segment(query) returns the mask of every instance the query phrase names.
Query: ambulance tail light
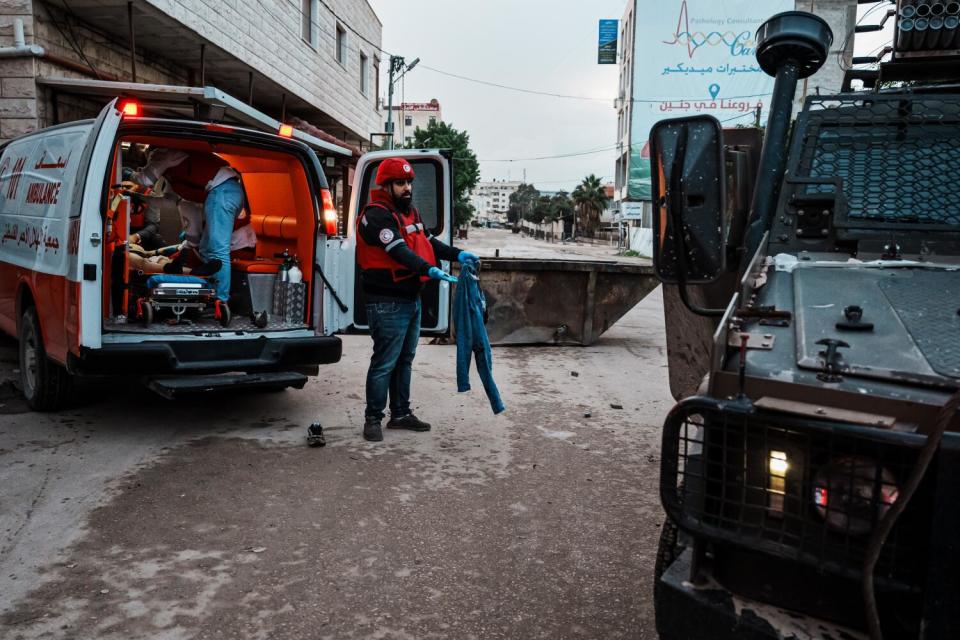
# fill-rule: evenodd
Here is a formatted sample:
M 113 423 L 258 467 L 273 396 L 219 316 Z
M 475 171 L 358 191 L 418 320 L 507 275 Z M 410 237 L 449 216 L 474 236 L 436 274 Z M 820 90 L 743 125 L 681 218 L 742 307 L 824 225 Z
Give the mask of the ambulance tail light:
M 123 100 L 118 106 L 118 108 L 124 117 L 137 117 L 141 116 L 141 106 L 138 102 L 131 100 Z
M 325 232 L 327 236 L 337 236 L 338 214 L 334 205 L 332 195 L 329 189 L 321 189 L 321 195 L 323 208 L 322 215 Z

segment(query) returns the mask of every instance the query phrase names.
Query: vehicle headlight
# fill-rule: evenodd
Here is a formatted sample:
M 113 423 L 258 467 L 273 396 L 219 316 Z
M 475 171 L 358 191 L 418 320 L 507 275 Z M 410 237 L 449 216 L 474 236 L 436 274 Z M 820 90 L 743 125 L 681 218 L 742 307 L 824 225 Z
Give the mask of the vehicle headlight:
M 816 473 L 813 486 L 813 501 L 819 514 L 832 529 L 855 535 L 864 535 L 870 532 L 874 526 L 886 513 L 898 497 L 898 488 L 893 474 L 870 459 L 854 456 L 836 457 Z
M 768 468 L 768 507 L 772 515 L 783 516 L 786 489 L 786 476 L 790 466 L 786 452 L 773 450 L 769 452 L 767 464 Z

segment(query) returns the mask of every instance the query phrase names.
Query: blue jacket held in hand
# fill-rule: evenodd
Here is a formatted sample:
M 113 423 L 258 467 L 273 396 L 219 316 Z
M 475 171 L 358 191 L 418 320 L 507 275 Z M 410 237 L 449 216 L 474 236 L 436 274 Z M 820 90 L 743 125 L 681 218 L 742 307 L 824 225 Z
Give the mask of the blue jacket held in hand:
M 489 341 L 484 324 L 484 316 L 486 305 L 485 299 L 480 289 L 476 265 L 462 264 L 454 300 L 453 311 L 456 330 L 457 354 L 457 383 L 459 392 L 469 391 L 471 387 L 469 374 L 471 355 L 475 354 L 477 369 L 494 414 L 502 413 L 505 409 L 492 374 L 492 355 Z

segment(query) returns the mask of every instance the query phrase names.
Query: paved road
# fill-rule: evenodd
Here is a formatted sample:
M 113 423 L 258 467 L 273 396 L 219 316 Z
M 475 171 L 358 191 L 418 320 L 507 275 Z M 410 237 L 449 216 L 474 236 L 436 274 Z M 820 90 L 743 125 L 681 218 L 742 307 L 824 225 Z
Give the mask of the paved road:
M 643 258 L 629 258 L 617 255 L 617 247 L 602 243 L 594 244 L 586 242 L 556 242 L 550 243 L 533 240 L 521 234 L 513 234 L 510 230 L 494 229 L 471 229 L 468 234 L 469 238 L 467 242 L 460 241 L 456 244 L 463 244 L 483 257 L 493 257 L 499 248 L 502 257 L 560 259 L 575 259 L 624 262 L 650 264 L 650 260 Z
M 55 415 L 27 414 L 6 385 L 0 391 L 0 638 L 401 638 L 654 638 L 650 581 L 661 516 L 657 498 L 660 423 L 669 407 L 660 294 L 657 290 L 590 348 L 503 348 L 495 350 L 495 373 L 509 411 L 493 417 L 480 389 L 457 395 L 454 379 L 454 347 L 422 343 L 415 366 L 415 411 L 436 426 L 427 434 L 387 432 L 384 443 L 370 444 L 360 439 L 363 376 L 370 349 L 368 337 L 346 337 L 344 361 L 326 369 L 302 391 L 215 397 L 173 404 L 129 386 L 93 389 L 78 408 Z M 302 444 L 306 423 L 321 419 L 330 439 L 326 449 L 309 449 Z M 0 366 L 10 373 L 14 353 L 0 348 Z

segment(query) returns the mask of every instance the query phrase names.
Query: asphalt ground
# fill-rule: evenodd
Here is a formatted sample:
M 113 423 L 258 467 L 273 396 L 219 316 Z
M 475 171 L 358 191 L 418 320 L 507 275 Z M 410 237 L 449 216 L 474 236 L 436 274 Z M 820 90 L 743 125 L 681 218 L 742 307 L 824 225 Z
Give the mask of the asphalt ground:
M 456 393 L 454 347 L 421 342 L 414 368 L 414 410 L 435 427 L 428 433 L 386 431 L 382 444 L 362 441 L 363 379 L 370 352 L 369 337 L 345 336 L 343 362 L 326 368 L 301 391 L 212 396 L 170 403 L 130 383 L 87 389 L 78 407 L 56 414 L 28 413 L 10 383 L 0 385 L 0 638 L 273 638 L 654 638 L 651 577 L 662 514 L 658 500 L 660 424 L 670 407 L 660 293 L 657 289 L 590 348 L 527 347 L 494 349 L 495 374 L 508 411 L 493 417 L 475 374 L 473 392 Z M 325 449 L 304 446 L 305 427 L 320 419 L 329 439 Z M 0 379 L 14 377 L 15 349 L 11 342 L 0 348 Z M 465 243 L 483 255 L 507 232 L 485 232 Z M 510 236 L 499 245 L 543 253 L 557 249 Z M 609 248 L 585 247 L 582 252 L 609 252 Z

